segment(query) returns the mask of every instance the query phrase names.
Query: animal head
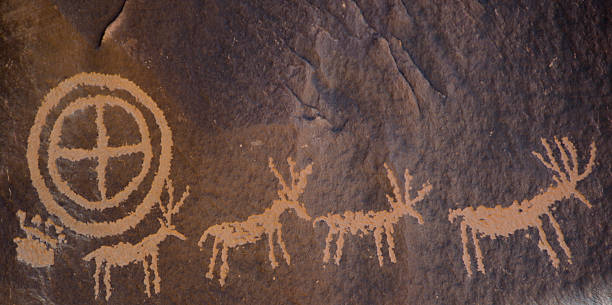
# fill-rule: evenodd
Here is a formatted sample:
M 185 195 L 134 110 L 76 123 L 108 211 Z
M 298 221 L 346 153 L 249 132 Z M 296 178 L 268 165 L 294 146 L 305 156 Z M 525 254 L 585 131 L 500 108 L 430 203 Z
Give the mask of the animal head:
M 424 223 L 422 215 L 414 209 L 414 205 L 418 202 L 422 201 L 427 194 L 431 191 L 432 187 L 428 182 L 423 184 L 422 189 L 417 192 L 417 196 L 411 199 L 409 193 L 412 188 L 410 184 L 413 178 L 406 168 L 404 175 L 405 181 L 405 194 L 403 197 L 396 177 L 390 168 L 385 162 L 384 166 L 387 172 L 387 176 L 393 188 L 394 198 L 388 195 L 386 195 L 388 201 L 394 211 L 402 215 L 404 214 L 408 214 L 416 218 L 420 225 Z
M 159 202 L 160 209 L 162 212 L 163 218 L 157 218 L 161 226 L 158 234 L 162 234 L 166 236 L 174 236 L 180 239 L 185 240 L 186 238 L 183 234 L 177 231 L 175 227 L 172 223 L 172 216 L 177 213 L 182 205 L 183 205 L 186 198 L 189 194 L 191 189 L 187 185 L 186 189 L 181 198 L 178 202 L 174 202 L 174 188 L 172 182 L 169 178 L 166 182 L 166 187 L 168 195 L 168 205 L 167 207 L 162 204 L 161 199 Z
M 165 236 L 174 236 L 182 240 L 186 240 L 186 238 L 183 234 L 176 230 L 175 226 L 167 223 L 162 219 L 158 218 L 159 223 L 160 222 L 161 226 L 157 234 L 161 234 Z
M 307 183 L 307 176 L 312 173 L 312 163 L 298 173 L 295 169 L 296 164 L 290 156 L 287 160 L 289 167 L 291 179 L 289 184 L 286 183 L 284 178 L 275 167 L 273 158 L 269 158 L 269 165 L 270 169 L 275 176 L 279 181 L 281 188 L 276 192 L 282 200 L 294 201 L 296 202 L 301 194 L 303 193 Z
M 286 183 L 285 179 L 275 167 L 273 159 L 269 157 L 269 168 L 278 180 L 281 187 L 277 192 L 277 193 L 280 198 L 279 202 L 283 202 L 286 208 L 292 209 L 296 212 L 297 216 L 306 220 L 310 220 L 311 218 L 303 204 L 298 200 L 301 194 L 303 193 L 307 183 L 307 176 L 312 173 L 312 163 L 308 165 L 298 173 L 295 168 L 296 164 L 290 157 L 287 160 L 291 177 L 290 184 Z
M 301 203 L 297 202 L 297 204 L 292 204 L 288 207 L 295 211 L 297 216 L 305 220 L 309 221 L 311 220 L 311 216 L 308 213 L 306 209 Z

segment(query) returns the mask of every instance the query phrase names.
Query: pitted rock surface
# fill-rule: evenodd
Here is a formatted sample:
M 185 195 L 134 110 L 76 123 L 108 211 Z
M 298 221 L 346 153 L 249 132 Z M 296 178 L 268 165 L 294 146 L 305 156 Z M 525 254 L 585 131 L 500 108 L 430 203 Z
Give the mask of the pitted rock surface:
M 10 0 L 0 3 L 0 304 L 567 304 L 612 304 L 612 157 L 612 6 L 606 1 L 407 1 L 403 0 L 263 1 L 120 1 Z M 98 210 L 83 202 L 101 202 L 128 187 L 130 194 L 116 206 Z M 134 214 L 134 224 L 91 232 L 81 228 L 120 220 Z M 135 179 L 148 159 L 143 141 L 150 144 L 150 165 L 142 179 Z M 81 205 L 66 194 L 67 188 L 84 196 Z M 59 103 L 42 116 L 41 112 L 54 97 Z M 73 225 L 58 209 L 85 225 Z M 55 179 L 48 169 L 58 167 Z

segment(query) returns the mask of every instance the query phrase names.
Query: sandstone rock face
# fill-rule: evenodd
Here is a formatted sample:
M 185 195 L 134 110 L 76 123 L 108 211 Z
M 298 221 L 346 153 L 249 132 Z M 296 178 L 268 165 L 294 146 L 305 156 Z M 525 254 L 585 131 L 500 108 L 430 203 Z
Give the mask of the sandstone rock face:
M 612 157 L 612 6 L 604 1 L 416 1 L 394 0 L 273 1 L 9 0 L 0 4 L 0 304 L 532 304 L 612 304 Z

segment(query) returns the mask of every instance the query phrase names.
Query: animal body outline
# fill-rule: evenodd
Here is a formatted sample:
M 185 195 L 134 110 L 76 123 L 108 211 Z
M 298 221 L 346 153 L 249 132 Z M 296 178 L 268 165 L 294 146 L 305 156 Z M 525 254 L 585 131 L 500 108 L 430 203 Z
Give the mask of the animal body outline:
M 383 267 L 382 240 L 382 235 L 385 234 L 387 242 L 389 257 L 392 263 L 396 263 L 396 256 L 394 250 L 395 245 L 393 237 L 394 229 L 394 225 L 405 215 L 410 215 L 417 219 L 419 225 L 424 223 L 422 215 L 414 209 L 414 205 L 418 202 L 422 201 L 427 194 L 431 191 L 432 187 L 428 182 L 423 184 L 421 190 L 417 191 L 417 196 L 409 200 L 411 188 L 410 184 L 413 178 L 406 168 L 404 173 L 405 183 L 404 189 L 405 193 L 403 197 L 396 178 L 393 172 L 385 162 L 384 166 L 387 172 L 387 176 L 393 188 L 394 198 L 386 194 L 387 199 L 391 206 L 391 210 L 375 211 L 347 211 L 342 214 L 329 214 L 325 216 L 319 216 L 313 222 L 313 227 L 320 222 L 324 222 L 328 225 L 329 229 L 325 242 L 323 262 L 328 263 L 331 255 L 330 250 L 334 235 L 338 236 L 336 243 L 335 262 L 338 266 L 343 255 L 344 235 L 348 233 L 355 235 L 362 233 L 365 235 L 372 233 L 374 235 L 379 266 Z
M 506 237 L 520 230 L 534 227 L 538 228 L 539 238 L 538 247 L 542 251 L 547 253 L 554 268 L 558 268 L 560 260 L 546 238 L 546 234 L 543 229 L 541 216 L 546 215 L 554 228 L 560 246 L 563 250 L 570 264 L 572 264 L 572 257 L 571 252 L 565 241 L 560 227 L 551 212 L 551 206 L 557 202 L 574 197 L 584 204 L 589 208 L 593 207 L 585 196 L 576 189 L 577 182 L 586 178 L 592 171 L 596 153 L 596 147 L 593 141 L 590 146 L 590 156 L 583 172 L 578 173 L 578 158 L 575 146 L 567 137 L 563 137 L 560 142 L 555 136 L 554 141 L 559 151 L 564 171 L 560 166 L 549 144 L 545 139 L 541 137 L 541 142 L 545 149 L 549 162 L 539 153 L 535 151 L 531 153 L 549 169 L 553 171 L 553 184 L 530 199 L 526 199 L 520 202 L 515 200 L 512 204 L 506 207 L 498 205 L 493 208 L 480 206 L 475 209 L 471 207 L 460 209 L 449 209 L 448 219 L 452 223 L 461 216 L 460 225 L 463 250 L 463 261 L 469 277 L 472 275 L 471 260 L 467 246 L 468 240 L 467 229 L 470 228 L 477 261 L 477 270 L 485 274 L 482 252 L 479 245 L 479 235 L 488 236 L 495 239 L 499 236 Z
M 164 218 L 157 218 L 161 226 L 156 232 L 145 237 L 136 244 L 122 242 L 109 246 L 102 246 L 83 257 L 83 260 L 88 261 L 94 260 L 96 265 L 96 269 L 93 276 L 95 281 L 94 290 L 96 300 L 99 294 L 101 268 L 104 264 L 104 285 L 106 290 L 105 297 L 108 302 L 111 295 L 111 266 L 121 267 L 126 266 L 132 263 L 143 263 L 145 292 L 151 298 L 151 292 L 149 266 L 153 272 L 153 288 L 156 294 L 159 294 L 161 279 L 159 275 L 158 268 L 159 245 L 169 236 L 174 236 L 182 240 L 186 240 L 186 237 L 175 228 L 171 221 L 172 216 L 178 212 L 190 192 L 189 185 L 178 202 L 174 202 L 174 189 L 172 185 L 172 181 L 168 178 L 166 185 L 169 197 L 168 202 L 168 208 L 164 207 L 160 199 L 158 202 Z M 147 260 L 148 256 L 151 260 L 150 264 Z
M 295 167 L 296 163 L 289 156 L 288 161 L 291 179 L 290 184 L 286 183 L 284 178 L 275 167 L 273 159 L 269 157 L 269 168 L 278 180 L 281 187 L 277 192 L 280 199 L 274 200 L 271 207 L 267 208 L 263 213 L 249 216 L 245 221 L 228 222 L 211 226 L 202 235 L 197 244 L 202 252 L 203 244 L 209 236 L 214 236 L 213 250 L 208 271 L 206 275 L 207 279 L 213 279 L 219 243 L 222 247 L 221 254 L 222 264 L 219 271 L 219 283 L 223 287 L 229 271 L 228 261 L 228 249 L 244 245 L 254 243 L 268 235 L 269 259 L 274 270 L 278 265 L 274 252 L 273 235 L 277 234 L 277 241 L 287 264 L 290 265 L 290 256 L 286 249 L 286 246 L 282 238 L 282 225 L 279 221 L 279 216 L 289 209 L 293 209 L 298 217 L 310 221 L 311 218 L 302 203 L 298 202 L 299 196 L 303 193 L 307 183 L 307 178 L 312 172 L 312 162 L 297 174 Z

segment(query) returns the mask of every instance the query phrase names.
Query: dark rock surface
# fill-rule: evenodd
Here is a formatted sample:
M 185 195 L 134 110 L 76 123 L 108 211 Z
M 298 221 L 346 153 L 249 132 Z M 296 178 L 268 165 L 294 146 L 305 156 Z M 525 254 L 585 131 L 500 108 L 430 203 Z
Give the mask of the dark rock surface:
M 91 1 L 8 0 L 0 2 L 0 304 L 508 304 L 577 302 L 612 303 L 612 157 L 612 5 L 605 1 L 413 1 L 391 0 L 361 1 Z M 188 239 L 168 238 L 159 247 L 160 292 L 147 297 L 142 263 L 111 268 L 112 297 L 94 299 L 94 263 L 82 258 L 102 246 L 126 242 L 134 244 L 158 230 L 162 210 L 155 208 L 134 228 L 118 235 L 94 239 L 66 229 L 66 242 L 56 249 L 54 265 L 36 269 L 18 260 L 14 237 L 24 237 L 16 211 L 25 211 L 29 219 L 36 214 L 64 225 L 42 205 L 26 160 L 29 133 L 46 94 L 64 80 L 82 72 L 113 74 L 131 80 L 152 98 L 164 114 L 173 136 L 171 177 L 177 198 L 190 185 L 190 195 L 172 221 Z M 267 238 L 229 250 L 229 271 L 225 285 L 205 277 L 214 244 L 210 237 L 200 250 L 196 242 L 207 228 L 226 222 L 243 221 L 266 210 L 277 197 L 278 182 L 267 166 L 270 156 L 283 176 L 290 177 L 286 159 L 291 156 L 299 169 L 314 164 L 301 200 L 311 217 L 350 211 L 379 211 L 391 209 L 385 196 L 394 194 L 383 165 L 391 166 L 403 187 L 404 168 L 414 176 L 412 197 L 428 181 L 433 189 L 415 208 L 425 219 L 421 226 L 413 216 L 401 217 L 394 227 L 396 263 L 390 261 L 386 238 L 382 246 L 383 265 L 379 267 L 374 237 L 347 234 L 341 264 L 322 262 L 328 226 L 305 221 L 290 211 L 279 219 L 291 264 L 286 264 L 278 244 L 274 245 L 279 268 L 270 267 Z M 568 137 L 577 148 L 580 172 L 588 162 L 589 146 L 593 141 L 598 149 L 592 173 L 575 187 L 592 203 L 591 209 L 576 198 L 558 200 L 550 210 L 559 225 L 572 255 L 571 265 L 547 216 L 542 216 L 543 229 L 560 262 L 557 269 L 538 245 L 538 231 L 534 226 L 503 238 L 480 237 L 485 273 L 478 272 L 476 256 L 470 237 L 471 278 L 463 264 L 460 222 L 449 223 L 449 209 L 504 206 L 536 196 L 553 184 L 552 173 L 531 152 L 546 153 L 539 139 L 551 139 Z M 95 173 L 80 171 L 96 165 L 81 164 L 65 169 L 77 189 L 96 181 Z M 65 126 L 82 146 L 88 141 L 85 125 Z M 126 166 L 129 160 L 116 166 L 116 181 L 128 181 L 134 170 Z M 112 213 L 128 213 L 139 202 L 131 200 Z M 110 117 L 108 125 L 132 128 L 119 117 Z M 80 211 L 83 218 L 94 222 L 105 216 Z

